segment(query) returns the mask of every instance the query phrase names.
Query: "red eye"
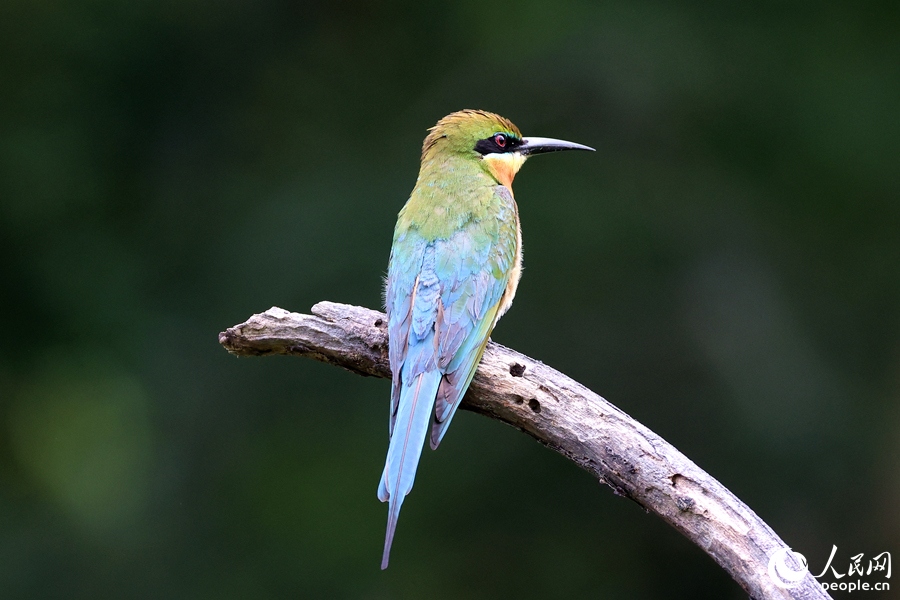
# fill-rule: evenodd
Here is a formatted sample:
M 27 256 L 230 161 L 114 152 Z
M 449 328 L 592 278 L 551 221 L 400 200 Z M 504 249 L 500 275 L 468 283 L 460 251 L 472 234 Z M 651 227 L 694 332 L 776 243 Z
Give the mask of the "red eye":
M 494 136 L 494 140 L 497 145 L 501 148 L 505 147 L 507 141 L 505 135 L 499 133 Z

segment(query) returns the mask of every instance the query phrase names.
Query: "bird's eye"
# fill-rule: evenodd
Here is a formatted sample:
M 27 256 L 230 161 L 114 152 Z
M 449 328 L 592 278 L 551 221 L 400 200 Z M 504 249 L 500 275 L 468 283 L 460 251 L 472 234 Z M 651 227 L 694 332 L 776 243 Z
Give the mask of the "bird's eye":
M 475 145 L 474 150 L 482 155 L 495 154 L 503 154 L 515 151 L 522 143 L 520 139 L 513 134 L 502 132 L 496 132 L 486 138 L 479 140 Z

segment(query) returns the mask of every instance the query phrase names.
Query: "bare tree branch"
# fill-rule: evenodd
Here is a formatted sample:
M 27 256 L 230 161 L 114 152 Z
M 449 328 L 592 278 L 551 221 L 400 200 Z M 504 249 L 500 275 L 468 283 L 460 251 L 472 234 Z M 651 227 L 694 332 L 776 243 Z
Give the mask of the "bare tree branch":
M 491 341 L 461 407 L 498 419 L 528 434 L 546 446 L 562 454 L 611 487 L 616 494 L 630 498 L 649 511 L 654 512 L 704 550 L 756 600 L 830 598 L 808 572 L 796 587 L 787 589 L 777 586 L 767 572 L 770 556 L 787 547 L 764 521 L 727 489 L 670 444 L 592 391 L 540 362 Z M 273 308 L 219 334 L 219 342 L 232 354 L 247 356 L 281 354 L 305 356 L 345 368 L 362 375 L 390 378 L 385 314 L 360 307 L 323 302 L 314 306 L 310 316 Z

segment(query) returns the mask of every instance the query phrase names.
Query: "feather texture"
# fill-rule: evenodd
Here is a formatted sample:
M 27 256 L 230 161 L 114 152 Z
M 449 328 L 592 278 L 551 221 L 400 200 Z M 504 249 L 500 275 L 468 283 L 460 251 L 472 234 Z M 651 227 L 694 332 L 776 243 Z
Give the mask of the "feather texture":
M 451 114 L 431 130 L 423 149 L 423 161 L 415 189 L 397 219 L 384 297 L 389 321 L 389 353 L 393 380 L 390 410 L 390 442 L 385 466 L 378 490 L 378 499 L 390 503 L 382 566 L 386 568 L 402 501 L 412 487 L 425 436 L 430 428 L 430 446 L 438 447 L 476 371 L 492 329 L 511 301 L 519 277 L 520 245 L 517 208 L 510 189 L 500 184 L 490 165 L 472 150 L 477 140 L 489 137 L 499 131 L 518 136 L 518 130 L 504 119 L 478 111 Z
M 521 273 L 521 237 L 517 207 L 511 188 L 513 178 L 530 155 L 561 150 L 592 150 L 586 146 L 549 138 L 523 138 L 516 126 L 502 116 L 477 110 L 463 110 L 446 116 L 430 129 L 423 145 L 420 170 L 412 194 L 400 212 L 394 234 L 385 292 L 389 331 L 389 353 L 392 375 L 388 456 L 378 490 L 378 499 L 390 503 L 382 566 L 386 569 L 402 502 L 412 488 L 425 437 L 430 427 L 430 446 L 438 448 L 474 376 L 494 326 L 512 304 Z

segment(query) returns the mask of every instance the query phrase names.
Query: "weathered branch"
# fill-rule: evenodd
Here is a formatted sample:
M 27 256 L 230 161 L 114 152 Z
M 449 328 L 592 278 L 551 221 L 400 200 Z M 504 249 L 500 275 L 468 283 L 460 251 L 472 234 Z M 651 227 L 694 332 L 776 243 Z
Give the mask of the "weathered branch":
M 575 462 L 612 488 L 616 494 L 628 497 L 658 515 L 703 549 L 743 587 L 751 597 L 760 600 L 830 598 L 808 572 L 798 586 L 787 589 L 776 586 L 768 573 L 769 559 L 787 545 L 748 507 L 723 486 L 666 441 L 587 388 L 542 363 L 493 342 L 489 344 L 462 407 L 498 419 L 526 433 Z M 233 355 L 284 354 L 306 356 L 369 376 L 390 377 L 385 314 L 364 308 L 321 301 L 312 308 L 312 315 L 295 314 L 275 307 L 219 334 L 219 342 Z

